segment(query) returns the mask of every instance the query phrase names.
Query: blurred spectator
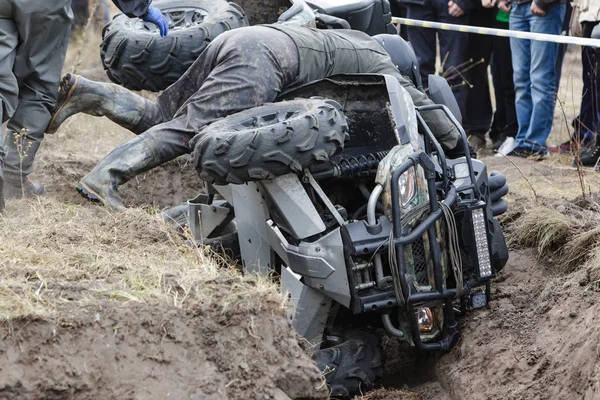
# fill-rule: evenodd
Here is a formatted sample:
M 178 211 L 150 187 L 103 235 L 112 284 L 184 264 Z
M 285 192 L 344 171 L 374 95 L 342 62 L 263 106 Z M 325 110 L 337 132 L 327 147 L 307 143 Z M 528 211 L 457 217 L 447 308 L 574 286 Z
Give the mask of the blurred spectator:
M 424 87 L 428 88 L 428 76 L 435 73 L 436 57 L 436 33 L 439 40 L 441 60 L 443 75 L 447 78 L 457 100 L 462 116 L 466 115 L 465 109 L 466 107 L 467 87 L 460 71 L 468 65 L 468 34 L 463 32 L 446 31 L 415 27 L 407 27 L 408 38 L 414 48 L 419 64 Z M 412 19 L 457 24 L 468 24 L 468 12 L 473 8 L 471 0 L 400 0 L 407 6 L 407 17 Z
M 72 27 L 74 29 L 79 29 L 84 27 L 90 17 L 90 13 L 94 13 L 92 22 L 100 27 L 110 21 L 110 8 L 108 0 L 97 0 L 96 10 L 90 10 L 90 0 L 72 0 L 71 6 L 74 16 Z
M 17 198 L 42 195 L 46 192 L 41 184 L 32 182 L 27 178 L 33 169 L 35 156 L 44 138 L 44 134 L 56 105 L 57 90 L 65 58 L 73 15 L 71 7 L 71 0 L 22 0 L 10 2 L 7 6 L 0 0 L 0 115 L 2 123 L 7 122 L 7 129 L 0 144 L 0 186 L 3 190 L 3 194 L 0 198 L 0 209 L 2 205 L 2 198 Z M 151 0 L 112 0 L 120 9 L 131 17 L 138 17 L 158 25 L 162 36 L 168 33 L 168 22 L 159 10 L 150 5 Z
M 559 43 L 558 46 L 558 52 L 556 64 L 556 68 L 557 82 L 556 86 L 558 91 L 560 84 L 561 77 L 562 73 L 562 67 L 565 56 L 569 45 L 565 43 Z M 565 14 L 564 16 L 560 34 L 564 36 L 569 36 L 569 29 L 570 21 L 573 9 L 570 2 L 568 0 L 565 4 Z
M 406 17 L 407 13 L 406 4 L 402 3 L 402 0 L 390 0 L 390 4 L 392 15 L 395 17 Z M 402 24 L 399 28 L 399 33 L 402 38 L 408 41 L 407 27 Z
M 583 144 L 591 143 L 591 146 L 583 149 L 580 159 L 583 166 L 595 166 L 600 158 L 600 138 L 598 137 L 600 114 L 600 80 L 598 74 L 597 54 L 595 48 L 584 46 L 582 50 L 583 85 L 581 105 L 579 115 L 573 122 L 575 139 L 578 135 Z M 593 30 L 600 20 L 600 0 L 581 0 L 579 21 L 581 25 L 581 32 L 583 37 L 590 38 Z
M 540 159 L 546 156 L 548 152 L 546 141 L 552 127 L 556 92 L 556 62 L 558 54 L 558 44 L 549 42 L 511 38 L 512 61 L 513 65 L 516 98 L 515 103 L 519 128 L 516 139 L 516 148 L 508 155 L 524 157 L 536 156 Z M 501 0 L 498 7 L 507 13 L 510 9 L 510 21 L 509 25 L 511 30 L 559 35 L 561 31 L 566 7 L 563 0 L 518 0 L 513 2 L 512 9 L 507 0 Z
M 469 34 L 467 55 L 469 60 L 468 71 L 464 73 L 470 84 L 467 89 L 466 113 L 463 117 L 463 125 L 470 143 L 477 150 L 485 146 L 486 141 L 485 137 L 491 126 L 493 113 L 491 100 L 488 70 L 493 49 L 494 37 L 489 35 Z M 469 16 L 470 25 L 486 27 L 493 27 L 495 20 L 495 9 L 483 7 L 481 3 L 475 5 Z
M 498 157 L 504 156 L 511 152 L 516 146 L 515 138 L 518 130 L 518 126 L 515 105 L 515 90 L 513 80 L 512 58 L 510 46 L 510 38 L 495 36 L 493 44 L 493 51 L 491 63 L 491 70 L 495 95 L 496 107 L 492 125 L 489 136 L 493 143 L 493 147 L 497 152 Z M 497 13 L 495 19 L 494 27 L 500 29 L 509 29 L 509 13 L 497 8 Z M 483 4 L 487 1 L 483 0 Z

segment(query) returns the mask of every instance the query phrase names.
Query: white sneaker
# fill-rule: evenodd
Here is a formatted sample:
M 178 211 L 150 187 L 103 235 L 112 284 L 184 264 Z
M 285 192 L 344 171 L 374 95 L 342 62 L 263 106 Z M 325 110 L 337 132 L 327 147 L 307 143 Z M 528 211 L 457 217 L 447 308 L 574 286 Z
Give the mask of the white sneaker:
M 506 156 L 516 148 L 516 142 L 515 138 L 511 137 L 507 137 L 500 147 L 495 155 L 497 157 L 501 157 Z

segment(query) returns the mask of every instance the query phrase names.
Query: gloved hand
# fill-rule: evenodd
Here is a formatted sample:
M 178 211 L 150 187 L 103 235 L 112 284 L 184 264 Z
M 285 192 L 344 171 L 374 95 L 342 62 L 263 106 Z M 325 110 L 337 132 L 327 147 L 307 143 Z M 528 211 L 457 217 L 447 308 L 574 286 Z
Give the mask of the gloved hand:
M 150 6 L 146 14 L 142 18 L 144 21 L 153 23 L 157 25 L 159 29 L 161 37 L 167 36 L 168 32 L 168 21 L 156 7 Z
M 488 183 L 490 192 L 490 197 L 492 212 L 493 216 L 497 216 L 502 214 L 506 212 L 508 208 L 508 204 L 502 197 L 508 194 L 509 188 L 506 182 L 506 177 L 499 172 L 493 171 L 490 175 L 488 179 Z

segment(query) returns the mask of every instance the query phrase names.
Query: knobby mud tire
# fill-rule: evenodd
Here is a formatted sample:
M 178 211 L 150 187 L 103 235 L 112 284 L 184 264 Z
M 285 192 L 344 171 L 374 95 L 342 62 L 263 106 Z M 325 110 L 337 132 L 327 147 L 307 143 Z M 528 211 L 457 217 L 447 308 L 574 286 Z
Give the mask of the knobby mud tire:
M 149 30 L 145 28 L 148 24 L 137 18 L 130 18 L 123 14 L 116 15 L 104 28 L 102 33 L 101 58 L 106 73 L 112 81 L 132 90 L 143 90 L 158 91 L 166 88 L 182 76 L 211 41 L 221 34 L 232 29 L 248 26 L 248 21 L 242 9 L 237 4 L 224 0 L 156 0 L 151 4 L 163 12 L 180 8 L 201 10 L 207 16 L 199 23 L 194 22 L 190 26 L 171 29 L 166 37 L 161 37 L 157 29 Z
M 299 173 L 315 162 L 329 160 L 330 156 L 341 150 L 347 137 L 348 126 L 339 104 L 332 100 L 311 98 L 271 103 L 230 115 L 210 125 L 203 130 L 192 140 L 194 164 L 201 179 L 214 184 L 242 184 L 249 181 L 270 179 L 290 173 Z
M 324 375 L 331 393 L 331 398 L 349 398 L 357 394 L 363 393 L 374 386 L 377 380 L 383 376 L 384 361 L 384 355 L 381 343 L 381 336 L 374 333 L 358 331 L 349 336 L 347 340 L 341 344 L 314 352 L 312 357 L 318 367 Z

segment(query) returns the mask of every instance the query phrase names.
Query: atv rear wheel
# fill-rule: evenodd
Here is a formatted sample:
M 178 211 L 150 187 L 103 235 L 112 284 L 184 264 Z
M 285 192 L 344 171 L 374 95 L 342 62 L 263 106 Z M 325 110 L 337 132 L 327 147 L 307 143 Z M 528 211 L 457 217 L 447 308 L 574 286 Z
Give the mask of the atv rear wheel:
M 243 11 L 237 4 L 223 0 L 156 0 L 151 4 L 160 10 L 169 22 L 169 35 L 161 38 L 157 26 L 137 18 L 130 18 L 123 14 L 118 15 L 104 27 L 102 34 L 101 57 L 105 71 L 112 81 L 129 89 L 158 91 L 164 89 L 177 80 L 191 65 L 210 42 L 220 34 L 235 28 L 247 26 L 248 22 Z
M 349 335 L 347 340 L 341 344 L 314 352 L 312 357 L 318 367 L 325 376 L 332 398 L 347 398 L 371 388 L 383 375 L 384 355 L 381 343 L 381 337 L 375 333 L 358 331 Z
M 203 129 L 191 142 L 194 149 L 194 163 L 201 179 L 214 184 L 221 185 L 229 183 L 240 184 L 250 181 L 269 179 L 290 173 L 299 173 L 316 161 L 326 161 L 334 154 L 343 148 L 348 128 L 345 117 L 340 110 L 341 106 L 334 100 L 314 99 L 301 99 L 267 104 L 234 114 L 217 121 Z

